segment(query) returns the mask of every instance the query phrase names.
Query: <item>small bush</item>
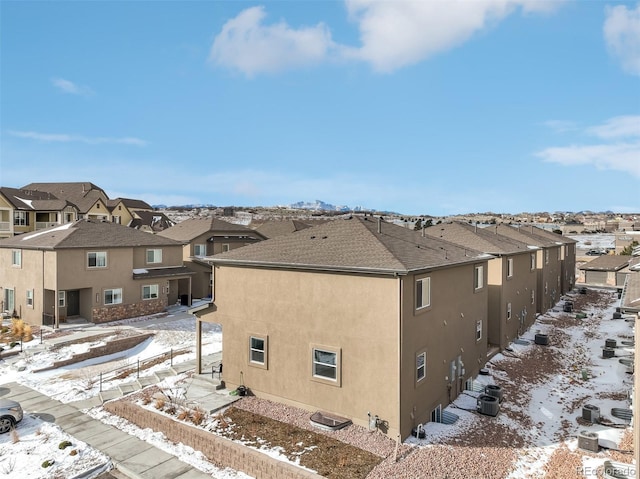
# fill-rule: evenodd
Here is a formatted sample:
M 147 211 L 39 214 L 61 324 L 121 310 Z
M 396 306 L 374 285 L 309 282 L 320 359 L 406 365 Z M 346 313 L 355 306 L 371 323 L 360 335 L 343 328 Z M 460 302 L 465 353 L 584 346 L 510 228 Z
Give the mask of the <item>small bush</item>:
M 69 452 L 70 457 L 71 456 L 76 456 L 78 454 L 78 450 L 76 449 L 74 449 Z
M 150 394 L 149 391 L 144 391 L 142 398 L 142 401 L 143 405 L 147 405 L 151 403 L 152 399 Z
M 12 348 L 18 345 L 20 343 L 16 341 L 13 341 L 9 343 L 9 347 Z
M 9 328 L 5 326 L 4 326 L 0 329 L 0 333 L 3 334 L 7 333 L 9 330 Z
M 193 413 L 191 417 L 191 421 L 196 425 L 201 425 L 204 420 L 206 415 L 205 411 L 200 408 L 196 408 L 193 412 Z
M 69 441 L 63 441 L 59 444 L 58 448 L 62 450 L 72 445 L 73 444 Z
M 42 465 L 43 468 L 47 468 L 55 464 L 55 460 L 51 459 L 43 462 Z
M 190 413 L 188 410 L 183 409 L 178 415 L 177 417 L 179 420 L 186 421 L 188 418 L 189 420 Z
M 166 404 L 164 399 L 162 398 L 157 398 L 155 402 L 155 408 L 159 410 L 160 410 L 164 409 L 165 405 Z
M 12 322 L 11 327 L 12 335 L 15 337 L 22 337 L 24 333 L 24 329 L 25 325 L 24 321 L 20 319 L 12 319 L 11 324 Z
M 166 409 L 166 413 L 170 414 L 171 415 L 175 414 L 177 411 L 175 404 L 171 403 Z
M 23 333 L 22 337 L 24 342 L 29 342 L 33 340 L 32 326 L 25 324 L 23 327 Z

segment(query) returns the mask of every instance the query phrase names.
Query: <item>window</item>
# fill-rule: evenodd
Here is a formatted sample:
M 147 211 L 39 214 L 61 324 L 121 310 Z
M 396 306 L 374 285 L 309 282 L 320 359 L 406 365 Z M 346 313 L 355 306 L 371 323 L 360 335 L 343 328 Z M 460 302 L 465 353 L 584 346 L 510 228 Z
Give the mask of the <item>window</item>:
M 478 320 L 476 323 L 476 341 L 479 341 L 482 337 L 482 320 Z
M 12 250 L 12 266 L 17 267 L 21 267 L 22 257 L 21 250 Z
M 507 304 L 507 312 L 506 319 L 509 320 L 511 319 L 512 315 L 512 303 L 510 302 L 508 303 Z
M 507 277 L 509 278 L 513 276 L 513 258 L 508 258 L 507 261 Z
M 531 253 L 530 258 L 530 267 L 531 271 L 534 271 L 536 268 L 536 255 L 535 253 Z
M 442 407 L 440 403 L 431 413 L 431 420 L 432 422 L 441 423 L 442 421 Z
M 230 250 L 230 245 L 228 244 L 222 244 L 222 252 L 226 252 Z
M 158 298 L 159 294 L 159 287 L 156 283 L 155 285 L 147 285 L 143 286 L 142 291 L 142 299 L 145 300 L 154 299 Z
M 89 252 L 87 256 L 88 258 L 88 268 L 103 268 L 107 266 L 107 252 Z
M 26 305 L 29 307 L 33 307 L 34 299 L 33 301 L 34 295 L 33 290 L 27 290 L 26 293 Z
M 426 377 L 426 352 L 420 352 L 416 357 L 416 382 L 420 382 L 422 380 Z
M 29 224 L 29 216 L 28 212 L 22 211 L 14 211 L 14 226 L 28 226 Z
M 112 218 L 112 222 L 117 224 L 121 224 L 121 216 L 117 215 L 113 215 Z
M 194 247 L 194 255 L 197 256 L 206 256 L 206 244 L 195 244 Z
M 254 336 L 250 336 L 249 341 L 249 360 L 250 364 L 262 366 L 266 366 L 267 362 L 266 360 L 267 352 L 267 343 L 266 338 L 262 337 Z
M 116 289 L 109 289 L 104 291 L 104 305 L 121 304 L 122 302 L 122 291 L 121 287 Z
M 483 288 L 484 282 L 484 270 L 483 265 L 477 265 L 476 267 L 475 265 L 474 276 L 474 289 L 477 290 Z
M 333 381 L 337 381 L 338 377 L 338 353 L 334 351 L 330 351 L 316 348 L 312 348 L 313 370 L 313 376 L 317 378 L 326 379 Z
M 162 261 L 162 250 L 160 249 L 148 249 L 146 252 L 146 260 L 148 264 L 159 263 L 163 262 Z
M 424 308 L 430 306 L 430 278 L 429 277 L 416 280 L 416 309 Z
M 58 306 L 61 307 L 65 307 L 66 303 L 66 295 L 65 291 L 59 291 L 58 294 Z

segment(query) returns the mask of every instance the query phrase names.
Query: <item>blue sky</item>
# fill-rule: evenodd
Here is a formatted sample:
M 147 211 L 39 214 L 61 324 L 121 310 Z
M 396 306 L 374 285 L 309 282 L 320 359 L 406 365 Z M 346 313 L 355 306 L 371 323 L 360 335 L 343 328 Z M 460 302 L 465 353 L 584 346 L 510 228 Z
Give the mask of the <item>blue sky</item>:
M 373 0 L 319 1 L 142 1 L 42 2 L 0 1 L 1 90 L 0 115 L 0 185 L 19 187 L 35 181 L 92 181 L 112 196 L 140 198 L 152 204 L 279 205 L 312 200 L 412 214 L 445 215 L 478 212 L 599 211 L 640 212 L 640 2 L 520 0 L 385 2 Z

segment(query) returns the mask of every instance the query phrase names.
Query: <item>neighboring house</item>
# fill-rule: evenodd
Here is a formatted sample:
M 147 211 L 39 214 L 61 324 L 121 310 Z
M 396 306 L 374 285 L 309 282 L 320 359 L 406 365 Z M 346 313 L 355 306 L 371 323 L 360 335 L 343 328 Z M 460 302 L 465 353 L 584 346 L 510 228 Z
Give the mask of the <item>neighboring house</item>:
M 584 284 L 621 287 L 625 284 L 626 277 L 629 271 L 629 262 L 632 257 L 627 255 L 602 255 L 580 266 L 580 281 Z
M 640 231 L 628 231 L 624 232 L 615 234 L 615 254 L 619 254 L 623 252 L 626 248 L 633 247 L 634 242 L 640 245 Z
M 68 202 L 57 198 L 49 193 L 5 187 L 0 187 L 0 238 L 10 237 L 15 235 L 47 228 L 52 226 L 71 222 L 77 219 L 78 211 L 76 207 Z
M 95 323 L 106 322 L 161 312 L 170 304 L 177 302 L 182 296 L 190 297 L 192 273 L 182 264 L 182 243 L 112 223 L 90 220 L 79 220 L 74 222 L 32 233 L 27 233 L 0 241 L 0 297 L 3 312 L 20 317 L 30 324 L 58 324 L 69 318 L 79 317 Z
M 49 193 L 57 198 L 66 200 L 76 206 L 78 210 L 78 219 L 90 219 L 112 221 L 111 212 L 108 205 L 109 199 L 105 192 L 100 188 L 92 183 L 88 182 L 68 182 L 66 183 L 31 183 L 21 188 L 23 189 Z
M 293 220 L 268 220 L 263 222 L 255 227 L 254 230 L 260 233 L 266 238 L 271 238 L 303 230 L 311 227 L 312 226 L 301 221 L 291 219 Z
M 562 295 L 562 256 L 563 244 L 553 239 L 536 234 L 536 228 L 531 226 L 512 226 L 505 224 L 498 224 L 484 228 L 488 231 L 503 235 L 526 244 L 531 247 L 536 249 L 536 267 L 537 277 L 536 300 L 536 313 L 543 313 L 554 307 Z
M 133 210 L 131 211 L 133 218 L 128 224 L 129 227 L 152 233 L 157 233 L 175 225 L 175 222 L 170 219 L 166 214 L 158 211 Z
M 533 226 L 524 228 L 534 234 L 543 237 L 555 242 L 560 246 L 561 256 L 561 294 L 566 294 L 574 288 L 576 281 L 576 250 L 577 240 L 572 239 L 560 234 Z
M 214 293 L 211 304 L 190 310 L 196 314 L 197 360 L 200 365 L 203 321 L 222 324 L 224 377 L 227 388 L 245 384 L 255 395 L 314 411 L 318 410 L 344 417 L 366 427 L 376 416 L 378 428 L 392 437 L 407 438 L 417 424 L 441 419 L 442 410 L 464 390 L 466 383 L 477 375 L 487 359 L 488 255 L 376 219 L 355 217 L 333 221 L 209 258 L 214 267 Z
M 261 241 L 266 239 L 263 235 L 245 226 L 231 223 L 212 217 L 204 218 L 191 218 L 180 222 L 171 227 L 156 233 L 160 236 L 179 241 L 183 244 L 183 259 L 185 263 L 194 273 L 192 293 L 196 298 L 204 298 L 211 297 L 212 279 L 211 265 L 208 257 Z
M 141 200 L 122 198 L 117 198 L 112 200 L 107 200 L 107 205 L 111 215 L 110 221 L 128 226 L 130 226 L 130 224 L 135 217 L 133 212 L 137 210 L 140 211 L 153 211 L 153 208 L 145 202 Z
M 623 312 L 630 313 L 636 313 L 640 319 L 640 257 L 632 257 L 629 262 L 629 272 L 626 276 L 621 297 L 620 305 Z M 635 354 L 640 355 L 640 350 Z M 637 387 L 636 390 L 640 390 Z
M 498 234 L 493 230 L 479 228 L 466 223 L 455 222 L 451 223 L 442 223 L 424 229 L 425 234 L 452 242 L 465 247 L 492 255 L 488 263 L 488 283 L 489 295 L 487 336 L 491 353 L 496 353 L 507 347 L 512 341 L 520 336 L 534 323 L 536 315 L 537 279 L 536 254 L 537 247 L 529 247 L 526 243 Z

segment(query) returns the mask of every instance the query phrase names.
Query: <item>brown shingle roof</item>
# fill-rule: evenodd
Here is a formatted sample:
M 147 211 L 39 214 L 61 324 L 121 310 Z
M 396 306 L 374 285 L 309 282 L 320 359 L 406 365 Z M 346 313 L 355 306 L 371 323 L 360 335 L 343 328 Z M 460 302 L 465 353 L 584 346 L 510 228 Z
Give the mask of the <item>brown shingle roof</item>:
M 244 226 L 230 223 L 213 217 L 205 217 L 203 218 L 190 218 L 160 232 L 157 234 L 162 236 L 180 241 L 190 241 L 199 236 L 208 232 L 215 233 L 244 233 L 255 237 L 257 235 L 254 230 Z
M 108 199 L 107 195 L 102 189 L 90 182 L 68 182 L 66 183 L 31 183 L 23 187 L 23 189 L 50 193 L 60 199 L 66 200 L 73 204 L 78 208 L 79 212 L 83 214 L 90 210 L 93 205 L 100 199 L 106 203 Z
M 122 202 L 129 210 L 152 210 L 153 208 L 147 203 L 141 200 L 136 199 L 124 198 L 115 198 L 115 199 L 107 201 L 107 205 L 111 208 L 115 207 L 118 203 Z
M 271 238 L 294 232 L 312 227 L 310 225 L 298 220 L 268 220 L 254 229 L 267 238 Z
M 442 223 L 424 229 L 426 234 L 433 237 L 441 238 L 460 245 L 490 254 L 500 255 L 521 253 L 531 251 L 527 244 L 511 238 L 486 229 L 473 226 L 467 223 L 458 222 Z
M 61 211 L 68 205 L 67 201 L 59 199 L 49 192 L 45 192 L 5 187 L 0 187 L 0 192 L 15 209 L 20 210 L 45 211 Z
M 12 237 L 0 240 L 0 248 L 43 249 L 92 248 L 105 248 L 151 246 L 170 246 L 182 244 L 176 241 L 114 223 L 89 220 L 80 220 L 75 222 Z
M 557 246 L 560 241 L 541 236 L 532 231 L 530 227 L 526 226 L 512 226 L 504 224 L 498 224 L 496 225 L 491 225 L 485 228 L 488 231 L 503 235 L 524 243 L 530 246 L 543 247 L 548 247 Z
M 580 270 L 607 271 L 617 271 L 627 266 L 631 258 L 630 256 L 618 255 L 602 255 L 586 263 L 579 267 Z
M 419 232 L 384 222 L 379 224 L 377 219 L 352 218 L 347 220 L 339 219 L 311 228 L 281 236 L 215 256 L 210 261 L 215 264 L 229 264 L 300 268 L 309 269 L 342 270 L 405 274 L 409 272 L 435 268 L 456 264 L 475 262 L 479 261 L 480 253 L 445 241 L 426 236 L 422 237 Z

